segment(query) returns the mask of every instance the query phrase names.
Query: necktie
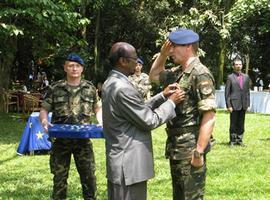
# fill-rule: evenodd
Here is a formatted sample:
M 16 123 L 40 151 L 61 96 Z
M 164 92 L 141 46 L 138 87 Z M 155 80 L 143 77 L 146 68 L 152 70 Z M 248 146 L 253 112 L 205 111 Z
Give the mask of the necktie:
M 243 75 L 240 73 L 239 72 L 237 79 L 238 77 L 239 84 L 241 89 L 243 89 Z

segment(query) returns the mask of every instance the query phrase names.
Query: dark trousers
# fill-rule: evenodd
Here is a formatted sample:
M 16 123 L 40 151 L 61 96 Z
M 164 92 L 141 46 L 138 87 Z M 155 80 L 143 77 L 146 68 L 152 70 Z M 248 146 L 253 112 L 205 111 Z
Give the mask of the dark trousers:
M 83 198 L 86 200 L 96 200 L 96 186 L 95 167 L 94 154 L 91 141 L 88 139 L 69 139 L 65 138 L 63 139 L 59 138 L 53 142 L 51 154 L 50 159 L 50 163 L 51 173 L 54 175 L 53 180 L 53 188 L 52 199 L 63 200 L 61 199 L 66 199 L 67 189 L 67 184 L 68 174 L 70 167 L 71 155 L 73 155 L 77 170 L 79 174 L 81 182 L 83 193 Z
M 240 110 L 233 110 L 231 114 L 230 112 L 230 143 L 234 144 L 235 143 L 242 143 L 243 136 L 244 130 L 245 116 L 246 110 L 242 110 L 244 109 Z
M 147 181 L 145 181 L 137 183 L 130 185 L 125 185 L 124 179 L 121 184 L 122 185 L 115 184 L 109 181 L 107 181 L 108 193 L 108 200 L 146 200 L 147 198 Z

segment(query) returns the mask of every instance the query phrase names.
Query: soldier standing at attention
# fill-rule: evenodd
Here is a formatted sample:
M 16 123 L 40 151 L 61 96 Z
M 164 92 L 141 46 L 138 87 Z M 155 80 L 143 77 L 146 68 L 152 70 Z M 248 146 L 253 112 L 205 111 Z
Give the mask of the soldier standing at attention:
M 206 154 L 209 150 L 209 144 L 215 121 L 215 108 L 216 110 L 215 98 L 214 79 L 208 68 L 201 63 L 197 55 L 199 35 L 193 31 L 188 29 L 179 29 L 169 34 L 169 40 L 164 43 L 158 56 L 153 64 L 149 74 L 150 80 L 161 82 L 165 86 L 173 82 L 179 82 L 180 88 L 186 92 L 185 101 L 177 105 L 175 109 L 177 116 L 172 120 L 168 122 L 166 130 L 168 136 L 166 144 L 166 157 L 170 159 L 170 166 L 172 179 L 173 195 L 173 200 L 196 200 L 203 199 L 205 187 L 206 169 Z M 168 56 L 172 58 L 175 64 L 182 65 L 175 68 L 165 70 L 165 64 Z
M 138 57 L 137 64 L 135 69 L 135 73 L 133 75 L 129 76 L 129 78 L 132 83 L 135 87 L 143 97 L 146 100 L 150 99 L 151 95 L 151 85 L 149 81 L 149 76 L 145 73 L 141 72 L 143 65 L 143 61 L 139 58 Z
M 66 73 L 66 79 L 58 81 L 50 86 L 47 94 L 42 104 L 42 108 L 40 112 L 40 119 L 46 132 L 51 124 L 47 120 L 48 116 L 48 112 L 52 112 L 52 123 L 57 124 L 87 124 L 91 123 L 91 115 L 99 110 L 97 92 L 96 94 L 96 89 L 92 83 L 81 78 L 83 70 L 84 62 L 78 55 L 71 53 L 68 56 L 64 64 L 64 70 Z M 94 154 L 91 140 L 88 138 L 51 138 L 52 142 L 52 146 L 50 158 L 50 168 L 53 175 L 53 186 L 52 199 L 66 199 L 68 174 L 70 166 L 71 156 L 73 154 L 77 170 L 80 176 L 83 194 L 84 199 L 91 200 L 96 200 L 96 186 L 95 167 Z

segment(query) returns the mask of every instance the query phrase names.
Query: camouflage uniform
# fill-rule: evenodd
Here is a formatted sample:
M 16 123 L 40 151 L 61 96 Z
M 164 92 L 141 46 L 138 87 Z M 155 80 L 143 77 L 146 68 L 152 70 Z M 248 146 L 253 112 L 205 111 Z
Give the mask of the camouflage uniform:
M 151 96 L 150 95 L 151 85 L 149 81 L 149 76 L 147 74 L 143 73 L 141 73 L 139 77 L 135 74 L 134 74 L 130 76 L 129 77 L 130 80 L 135 87 L 143 97 L 145 99 L 146 99 Z
M 214 111 L 216 110 L 214 91 L 215 93 L 214 84 L 214 80 L 209 70 L 200 62 L 199 58 L 195 58 L 186 69 L 183 73 L 179 67 L 164 71 L 160 75 L 160 80 L 165 86 L 172 83 L 177 82 L 179 83 L 181 88 L 186 92 L 186 99 L 180 104 L 176 106 L 176 112 L 177 116 L 172 120 L 167 123 L 167 129 L 166 129 L 168 136 L 166 144 L 166 158 L 170 158 L 170 163 L 173 186 L 173 196 L 175 200 L 193 200 L 203 199 L 206 173 L 206 164 L 198 168 L 192 166 L 191 163 L 192 152 L 196 147 L 199 132 L 199 128 L 202 117 L 202 112 L 211 110 Z M 206 154 L 209 150 L 209 147 L 205 152 Z
M 53 138 L 52 141 L 52 148 L 50 158 L 50 163 L 51 173 L 54 174 L 53 183 L 53 190 L 52 199 L 66 199 L 68 171 L 69 171 L 71 158 L 71 154 L 73 154 L 76 166 L 80 177 L 84 199 L 96 199 L 96 188 L 95 165 L 92 143 L 90 139 Z M 42 107 L 49 111 L 53 112 L 52 119 L 52 123 L 59 124 L 87 124 L 91 123 L 91 117 L 94 107 L 98 104 L 98 99 L 95 88 L 91 82 L 82 79 L 79 86 L 69 86 L 65 80 L 61 80 L 50 86 L 46 97 L 42 104 Z

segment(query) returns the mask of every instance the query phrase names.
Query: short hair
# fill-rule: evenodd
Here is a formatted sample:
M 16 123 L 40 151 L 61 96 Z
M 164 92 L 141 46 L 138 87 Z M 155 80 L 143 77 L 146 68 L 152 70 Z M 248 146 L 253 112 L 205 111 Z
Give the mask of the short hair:
M 236 61 L 241 61 L 242 65 L 243 64 L 243 60 L 240 58 L 238 57 L 233 60 L 233 64 L 234 66 Z
M 115 45 L 114 45 L 110 51 L 109 58 L 110 64 L 113 66 L 115 66 L 120 57 L 128 57 L 129 55 L 129 54 L 128 50 L 126 46 L 120 43 Z
M 191 44 L 192 46 L 192 50 L 195 55 L 197 55 L 199 47 L 199 42 L 196 42 Z

